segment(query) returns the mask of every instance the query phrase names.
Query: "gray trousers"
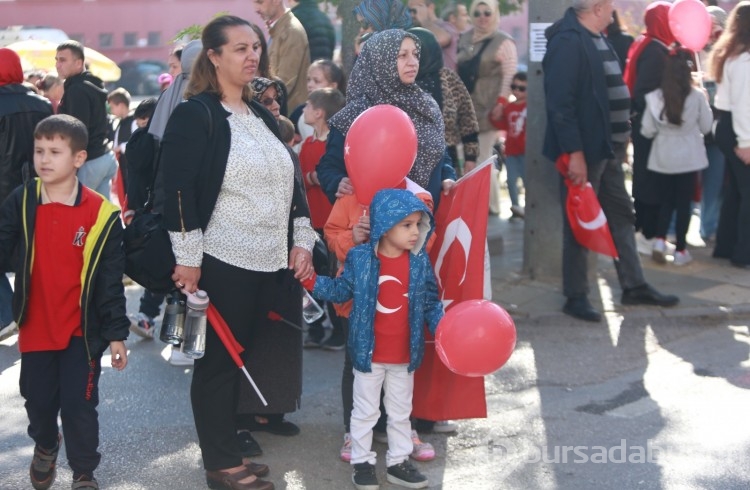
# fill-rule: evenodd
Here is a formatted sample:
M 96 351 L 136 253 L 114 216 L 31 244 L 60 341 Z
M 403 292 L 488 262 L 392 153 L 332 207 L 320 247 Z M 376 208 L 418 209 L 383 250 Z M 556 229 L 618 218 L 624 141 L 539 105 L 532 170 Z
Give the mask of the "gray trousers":
M 634 230 L 635 218 L 632 201 L 625 187 L 622 166 L 625 156 L 625 145 L 615 143 L 613 147 L 615 154 L 614 158 L 587 165 L 588 179 L 596 192 L 602 208 L 606 216 L 616 249 L 620 258 L 615 264 L 621 288 L 625 290 L 645 284 L 641 263 L 636 247 Z M 573 235 L 565 210 L 565 204 L 567 197 L 567 186 L 561 182 L 561 194 L 563 206 L 563 294 L 569 298 L 578 298 L 588 296 L 590 289 L 588 278 L 588 250 L 580 245 Z

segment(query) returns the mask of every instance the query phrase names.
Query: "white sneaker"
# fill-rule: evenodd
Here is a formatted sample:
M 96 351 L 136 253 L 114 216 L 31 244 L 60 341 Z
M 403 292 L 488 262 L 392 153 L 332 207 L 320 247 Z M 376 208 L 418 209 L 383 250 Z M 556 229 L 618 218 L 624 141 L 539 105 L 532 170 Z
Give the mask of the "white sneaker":
M 179 348 L 173 346 L 171 352 L 169 361 L 170 365 L 175 366 L 190 366 L 194 364 L 194 359 L 191 358 L 182 353 Z
M 691 255 L 687 249 L 675 252 L 673 264 L 677 266 L 681 266 L 685 265 L 689 263 L 693 260 Z
M 518 217 L 523 218 L 525 217 L 525 210 L 523 207 L 516 205 L 512 205 L 510 208 L 511 212 L 514 217 Z
M 635 238 L 638 252 L 642 255 L 652 255 L 653 243 L 654 239 L 648 239 L 640 232 L 635 233 Z
M 448 420 L 444 421 L 436 421 L 433 427 L 433 432 L 438 433 L 455 433 L 458 429 L 458 425 L 453 421 Z
M 11 323 L 0 329 L 0 341 L 4 340 L 19 332 L 18 331 L 18 327 L 15 321 L 11 321 Z
M 666 244 L 664 239 L 657 238 L 653 240 L 652 252 L 651 255 L 653 260 L 658 263 L 663 264 L 667 263 L 666 256 Z

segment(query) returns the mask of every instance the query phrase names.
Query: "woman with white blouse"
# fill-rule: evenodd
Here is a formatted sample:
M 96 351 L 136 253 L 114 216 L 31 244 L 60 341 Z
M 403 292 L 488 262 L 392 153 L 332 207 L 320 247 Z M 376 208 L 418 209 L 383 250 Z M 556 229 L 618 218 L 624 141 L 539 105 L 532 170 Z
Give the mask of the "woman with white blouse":
M 718 86 L 714 104 L 719 113 L 715 133 L 715 141 L 726 157 L 727 184 L 724 194 L 716 237 L 716 244 L 713 254 L 715 258 L 728 258 L 733 266 L 750 270 L 750 60 L 750 1 L 740 1 L 729 15 L 726 28 L 716 43 L 711 58 L 711 69 Z
M 296 167 L 285 145 L 280 139 L 274 117 L 254 100 L 248 84 L 257 73 L 260 39 L 247 21 L 233 16 L 221 16 L 211 21 L 202 31 L 202 52 L 197 56 L 183 103 L 175 109 L 167 124 L 162 145 L 162 159 L 165 201 L 164 216 L 177 264 L 172 278 L 176 287 L 188 292 L 204 289 L 244 350 L 245 364 L 268 402 L 268 407 L 255 399 L 252 412 L 274 414 L 295 411 L 301 397 L 301 332 L 268 318 L 271 311 L 296 324 L 301 324 L 301 292 L 299 281 L 313 275 L 311 251 L 316 239 Z M 212 488 L 270 490 L 274 484 L 258 479 L 268 473 L 268 467 L 242 458 L 236 434 L 236 412 L 241 374 L 211 326 L 207 329 L 205 357 L 196 360 L 191 389 L 192 407 L 208 485 Z

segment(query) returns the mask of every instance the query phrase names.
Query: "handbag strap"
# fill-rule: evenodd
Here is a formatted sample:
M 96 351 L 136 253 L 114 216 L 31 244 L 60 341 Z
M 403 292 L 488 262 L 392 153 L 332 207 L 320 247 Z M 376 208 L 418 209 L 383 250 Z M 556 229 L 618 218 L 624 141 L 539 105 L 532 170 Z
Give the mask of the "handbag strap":
M 152 210 L 154 203 L 154 191 L 159 168 L 162 150 L 162 145 L 160 141 L 156 155 L 152 181 L 150 186 L 147 191 L 147 199 L 143 208 L 144 212 L 149 212 Z M 195 101 L 199 103 L 204 107 L 208 114 L 208 122 L 209 132 L 208 130 L 209 139 L 211 139 L 213 135 L 213 119 L 210 108 L 206 102 L 202 100 L 198 95 L 187 100 L 187 102 L 191 101 Z

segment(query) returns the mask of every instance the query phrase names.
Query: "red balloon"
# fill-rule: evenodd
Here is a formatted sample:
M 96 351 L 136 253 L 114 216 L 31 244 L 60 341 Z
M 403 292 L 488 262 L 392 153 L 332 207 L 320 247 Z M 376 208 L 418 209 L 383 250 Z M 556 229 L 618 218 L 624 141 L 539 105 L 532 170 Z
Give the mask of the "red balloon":
M 516 342 L 516 331 L 514 323 L 507 311 L 494 303 L 486 300 L 468 300 L 457 304 L 447 311 L 437 328 L 435 340 L 437 353 L 443 363 L 456 374 L 472 377 L 478 377 L 490 374 L 502 367 L 512 355 Z
M 703 49 L 709 40 L 712 28 L 712 22 L 711 17 L 703 3 L 698 0 L 677 0 L 670 7 L 668 14 L 669 27 L 672 33 L 682 46 L 692 51 L 697 52 Z
M 344 157 L 347 173 L 352 182 L 358 201 L 364 205 L 369 205 L 373 197 L 379 190 L 398 186 L 408 174 L 415 160 L 417 152 L 417 140 L 415 128 L 410 118 L 403 110 L 391 105 L 377 105 L 366 110 L 355 119 L 346 135 Z

